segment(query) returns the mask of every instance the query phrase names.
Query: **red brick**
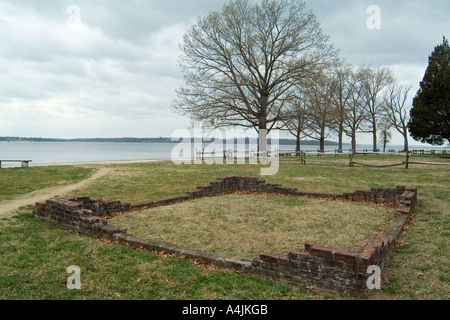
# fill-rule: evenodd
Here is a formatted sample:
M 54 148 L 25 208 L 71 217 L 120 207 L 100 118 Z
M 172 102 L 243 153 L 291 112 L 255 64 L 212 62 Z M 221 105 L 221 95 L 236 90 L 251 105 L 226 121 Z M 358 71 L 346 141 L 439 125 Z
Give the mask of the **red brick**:
M 281 258 L 283 257 L 283 253 L 279 252 L 279 253 L 270 254 L 270 253 L 261 254 L 260 256 L 260 260 L 265 262 L 274 263 L 278 263 Z
M 357 258 L 358 258 L 358 254 L 350 251 L 348 250 L 337 250 L 334 255 L 334 259 L 348 263 L 352 263 L 356 262 Z
M 314 246 L 307 250 L 311 253 L 310 254 L 320 257 L 331 258 L 333 257 L 333 248 L 322 246 Z
M 300 258 L 304 252 L 303 250 L 299 249 L 295 249 L 291 251 L 288 254 L 289 259 L 296 260 Z
M 327 266 L 327 267 L 344 268 L 344 262 L 342 261 L 330 259 L 324 258 L 322 260 L 323 265 Z

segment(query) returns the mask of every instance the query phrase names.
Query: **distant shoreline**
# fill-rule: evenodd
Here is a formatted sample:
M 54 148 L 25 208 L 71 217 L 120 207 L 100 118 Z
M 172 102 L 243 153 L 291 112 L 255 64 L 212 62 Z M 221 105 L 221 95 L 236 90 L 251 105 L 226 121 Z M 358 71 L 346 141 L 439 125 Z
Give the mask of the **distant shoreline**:
M 126 138 L 128 137 L 120 138 L 79 138 L 73 139 L 51 138 L 46 138 L 24 137 L 0 137 L 0 141 L 17 142 L 106 142 L 129 143 L 177 143 L 177 141 L 173 141 L 169 138 Z
M 170 159 L 142 159 L 140 160 L 122 160 L 88 161 L 71 162 L 51 163 L 38 163 L 31 165 L 34 167 L 39 167 L 60 166 L 81 166 L 104 165 L 125 164 L 148 163 L 158 162 L 173 161 Z
M 73 139 L 51 138 L 20 137 L 0 136 L 0 142 L 14 143 L 23 142 L 37 142 L 72 143 L 114 143 L 159 144 L 176 144 L 182 142 L 186 142 L 187 139 L 171 140 L 173 139 L 165 137 L 153 138 L 133 138 L 129 137 L 119 138 L 79 138 Z M 410 150 L 414 149 L 419 150 L 423 149 L 432 150 L 449 149 L 450 145 L 437 146 L 427 145 L 410 145 Z M 286 146 L 296 146 L 296 139 L 279 139 L 278 144 Z M 301 140 L 301 146 L 320 146 L 320 142 L 316 140 Z M 329 147 L 332 146 L 338 147 L 338 142 L 327 140 L 325 140 L 325 146 Z M 358 144 L 358 148 L 370 149 L 372 145 L 368 144 Z M 387 148 L 402 148 L 402 145 L 398 145 L 388 144 Z M 346 141 L 343 145 L 344 149 L 350 148 L 351 144 Z M 204 140 L 203 143 L 207 144 L 211 143 L 211 140 Z M 196 142 L 192 137 L 190 142 Z M 272 139 L 268 139 L 269 145 Z M 248 137 L 245 142 L 248 143 Z M 224 140 L 224 144 L 228 141 Z M 235 143 L 238 141 L 235 138 Z
M 80 142 L 87 143 L 92 142 L 99 143 L 103 142 L 110 143 L 167 143 L 176 144 L 187 139 L 172 140 L 171 138 L 164 137 L 154 138 L 131 138 L 127 137 L 121 138 L 84 138 L 70 139 L 50 138 L 16 137 L 0 137 L 0 141 L 15 142 Z M 296 145 L 296 139 L 280 139 L 279 142 L 280 145 Z M 303 145 L 315 145 L 319 146 L 321 142 L 314 140 L 302 140 L 301 143 Z M 337 142 L 325 140 L 325 146 L 338 146 Z M 212 141 L 204 140 L 204 143 L 209 143 Z M 268 139 L 268 143 L 270 143 L 271 139 Z M 194 142 L 193 137 L 190 141 Z M 346 143 L 343 145 L 351 145 Z M 223 141 L 225 144 L 226 140 Z

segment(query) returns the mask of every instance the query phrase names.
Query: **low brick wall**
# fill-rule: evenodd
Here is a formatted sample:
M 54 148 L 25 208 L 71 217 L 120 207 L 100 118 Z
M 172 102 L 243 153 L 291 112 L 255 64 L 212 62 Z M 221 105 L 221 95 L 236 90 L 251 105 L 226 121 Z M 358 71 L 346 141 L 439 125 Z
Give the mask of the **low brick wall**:
M 336 194 L 326 193 L 306 192 L 300 191 L 295 188 L 288 188 L 278 184 L 271 184 L 257 178 L 241 176 L 229 176 L 231 177 L 219 178 L 205 186 L 198 186 L 195 190 L 186 192 L 185 194 L 160 200 L 132 204 L 132 209 L 139 209 L 171 204 L 191 200 L 198 198 L 215 196 L 239 191 L 261 193 L 277 194 L 295 196 L 303 196 L 319 198 L 338 199 L 363 202 L 390 203 L 394 204 L 399 203 L 404 192 L 411 189 L 417 191 L 414 187 L 409 187 L 401 186 L 394 188 L 373 188 L 370 190 L 358 190 L 352 193 Z
M 233 177 L 220 178 L 206 186 L 199 186 L 196 190 L 187 192 L 183 195 L 159 200 L 132 204 L 119 201 L 107 201 L 85 197 L 78 197 L 48 200 L 44 203 L 37 203 L 33 214 L 38 218 L 71 230 L 157 253 L 163 252 L 246 273 L 255 274 L 290 283 L 305 285 L 336 292 L 354 295 L 364 295 L 368 294 L 367 281 L 371 274 L 367 273 L 367 268 L 374 265 L 382 269 L 411 214 L 417 202 L 417 188 L 401 186 L 394 188 L 373 188 L 369 190 L 358 190 L 352 193 L 336 194 L 302 192 L 292 188 L 286 188 L 277 184 L 271 184 L 253 177 L 231 176 Z M 252 260 L 238 257 L 232 257 L 179 246 L 175 244 L 147 239 L 127 234 L 128 230 L 108 224 L 107 218 L 119 214 L 135 210 L 167 205 L 203 197 L 208 197 L 231 193 L 236 191 L 312 197 L 351 201 L 385 203 L 397 206 L 395 217 L 383 235 L 371 236 L 359 242 L 350 250 L 312 243 L 306 243 L 304 248 L 298 248 L 286 253 L 264 253 Z
M 107 237 L 116 234 L 126 234 L 128 230 L 109 225 L 106 219 L 102 217 L 115 213 L 127 211 L 131 209 L 131 204 L 121 202 L 116 200 L 112 201 L 105 201 L 101 199 L 94 199 L 87 197 L 77 197 L 47 200 L 45 203 L 36 203 L 33 213 L 38 218 L 45 221 L 53 223 L 61 227 L 77 231 L 81 233 L 102 237 Z

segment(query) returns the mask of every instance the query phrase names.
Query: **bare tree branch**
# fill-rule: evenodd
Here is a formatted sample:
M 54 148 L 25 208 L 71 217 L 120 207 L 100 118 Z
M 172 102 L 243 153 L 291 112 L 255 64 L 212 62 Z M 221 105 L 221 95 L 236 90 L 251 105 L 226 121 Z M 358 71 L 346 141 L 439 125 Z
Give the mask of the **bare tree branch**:
M 245 0 L 233 0 L 224 6 L 221 12 L 213 12 L 197 21 L 186 33 L 181 47 L 183 54 L 180 61 L 180 65 L 184 73 L 184 84 L 177 92 L 178 97 L 173 104 L 174 109 L 197 120 L 202 120 L 213 127 L 230 126 L 253 127 L 258 130 L 275 128 L 277 122 L 285 120 L 287 107 L 295 99 L 297 87 L 303 79 L 316 75 L 336 52 L 328 42 L 328 37 L 323 34 L 313 13 L 305 11 L 305 2 L 296 0 L 266 0 L 256 3 Z
M 385 102 L 385 111 L 390 125 L 394 127 L 404 138 L 404 151 L 409 151 L 408 134 L 409 136 L 408 127 L 410 116 L 410 108 L 407 104 L 411 87 L 399 86 L 395 83 L 391 85 L 386 93 L 384 100 Z

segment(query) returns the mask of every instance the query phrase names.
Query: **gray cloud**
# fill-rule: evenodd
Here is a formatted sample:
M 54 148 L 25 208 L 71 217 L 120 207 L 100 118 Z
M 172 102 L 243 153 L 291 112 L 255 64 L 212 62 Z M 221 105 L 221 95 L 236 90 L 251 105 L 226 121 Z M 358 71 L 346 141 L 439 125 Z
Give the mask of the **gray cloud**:
M 409 1 L 401 0 L 397 1 L 381 0 L 377 1 L 353 0 L 346 1 L 310 1 L 309 5 L 317 15 L 322 24 L 324 31 L 331 35 L 331 41 L 342 51 L 342 55 L 348 58 L 349 62 L 357 64 L 370 63 L 382 65 L 404 63 L 424 63 L 433 48 L 442 41 L 442 36 L 450 31 L 450 21 L 447 16 L 450 11 L 450 2 L 444 0 L 428 1 Z M 381 15 L 381 30 L 369 30 L 366 26 L 366 22 L 370 15 L 366 11 L 368 7 L 374 3 L 379 6 Z
M 180 54 L 178 47 L 186 30 L 197 18 L 213 10 L 220 10 L 225 1 L 221 0 L 158 1 L 154 0 L 109 1 L 70 0 L 22 1 L 4 0 L 0 2 L 0 114 L 0 135 L 16 135 L 57 137 L 126 136 L 169 136 L 174 129 L 190 125 L 186 119 L 173 113 L 168 106 L 175 97 L 175 90 L 181 83 L 182 75 L 177 63 Z M 399 81 L 417 86 L 426 68 L 428 55 L 450 29 L 448 15 L 450 4 L 447 0 L 419 1 L 376 1 L 381 10 L 381 30 L 370 30 L 366 28 L 367 8 L 373 2 L 362 0 L 331 1 L 327 0 L 309 0 L 306 4 L 317 16 L 325 32 L 347 61 L 356 65 L 365 63 L 392 66 Z M 67 10 L 71 5 L 79 9 L 79 20 L 76 12 Z

